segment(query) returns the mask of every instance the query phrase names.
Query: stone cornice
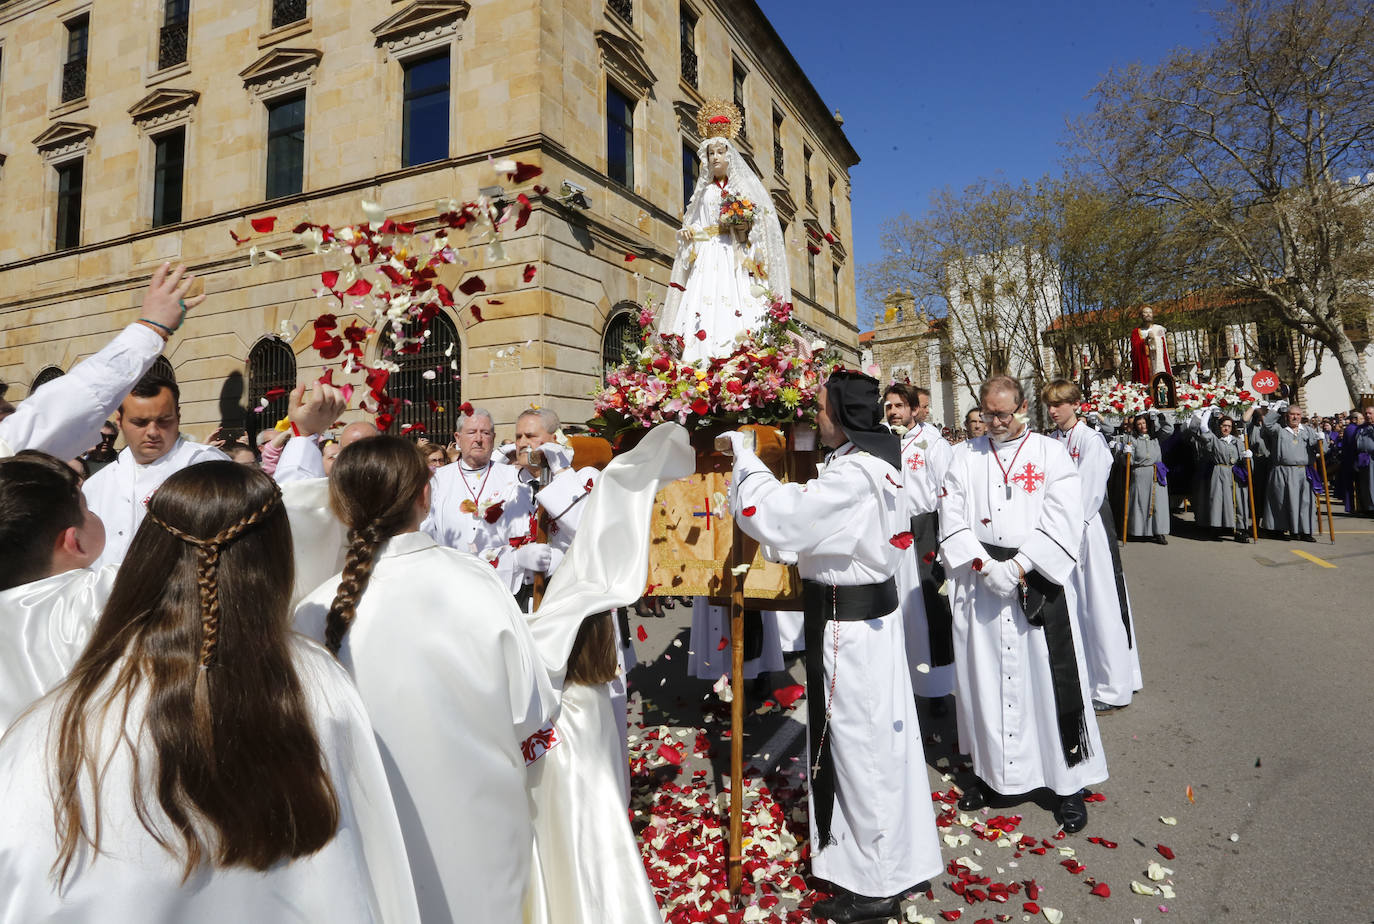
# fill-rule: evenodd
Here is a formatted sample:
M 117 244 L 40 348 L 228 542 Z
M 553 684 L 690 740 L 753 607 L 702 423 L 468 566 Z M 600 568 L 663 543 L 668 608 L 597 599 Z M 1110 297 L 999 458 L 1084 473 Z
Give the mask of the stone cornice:
M 605 69 L 628 89 L 643 98 L 651 97 L 657 79 L 647 60 L 635 44 L 607 29 L 600 29 L 595 35 Z
M 46 161 L 52 161 L 70 155 L 85 154 L 96 129 L 93 125 L 70 122 L 57 122 L 31 141 Z
M 200 95 L 198 91 L 160 88 L 153 91 L 137 102 L 128 111 L 134 122 L 142 127 L 152 127 L 182 117 L 197 103 Z
M 277 47 L 267 52 L 238 74 L 246 88 L 258 91 L 275 88 L 281 84 L 309 76 L 318 65 L 323 55 L 322 51 L 314 49 Z
M 378 46 L 383 46 L 392 55 L 423 47 L 436 41 L 456 35 L 460 24 L 469 14 L 470 4 L 464 0 L 417 0 L 385 19 L 371 30 Z

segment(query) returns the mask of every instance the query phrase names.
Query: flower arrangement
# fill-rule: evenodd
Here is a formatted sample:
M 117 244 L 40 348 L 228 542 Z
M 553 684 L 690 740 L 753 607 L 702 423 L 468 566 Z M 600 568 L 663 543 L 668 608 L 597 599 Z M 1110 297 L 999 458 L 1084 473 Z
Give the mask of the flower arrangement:
M 654 333 L 656 322 L 652 309 L 643 310 L 638 319 L 647 345 L 633 358 L 607 375 L 606 385 L 593 395 L 595 415 L 588 425 L 612 439 L 626 430 L 651 427 L 664 421 L 675 421 L 693 430 L 712 423 L 752 423 L 773 424 L 814 419 L 817 392 L 838 358 L 822 341 L 807 342 L 791 317 L 792 305 L 774 296 L 758 330 L 742 332 L 732 353 L 696 364 L 681 361 L 683 341 L 679 335 Z
M 755 217 L 755 204 L 749 199 L 737 196 L 732 193 L 725 193 L 722 198 L 719 223 L 722 227 L 751 225 Z
M 1163 409 L 1173 414 L 1180 420 L 1185 420 L 1199 409 L 1214 407 L 1222 411 L 1242 414 L 1256 402 L 1256 396 L 1247 389 L 1237 389 L 1222 383 L 1201 384 L 1196 382 L 1184 382 L 1175 385 L 1176 407 Z M 1149 386 L 1135 382 L 1119 383 L 1108 385 L 1094 385 L 1080 406 L 1080 414 L 1096 413 L 1108 418 L 1128 418 L 1150 410 L 1156 405 Z

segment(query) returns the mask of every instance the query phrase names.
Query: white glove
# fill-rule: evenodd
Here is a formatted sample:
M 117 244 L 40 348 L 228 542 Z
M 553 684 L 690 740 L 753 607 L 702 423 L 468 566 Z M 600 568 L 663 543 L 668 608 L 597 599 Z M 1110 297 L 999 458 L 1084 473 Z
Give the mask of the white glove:
M 512 442 L 498 447 L 493 452 L 493 460 L 504 464 L 511 464 L 513 460 L 517 446 Z
M 1101 418 L 1099 413 L 1095 411 L 1088 413 L 1087 417 L 1089 421 L 1095 423 L 1099 422 Z
M 723 434 L 730 441 L 731 447 L 731 455 L 737 458 L 746 454 L 752 454 L 748 448 L 745 435 L 740 431 L 737 430 L 733 431 L 729 431 Z
M 995 561 L 989 561 L 984 564 L 981 574 L 988 589 L 999 597 L 1010 597 L 1019 585 L 1019 574 L 1016 564 L 1012 561 L 999 562 Z
M 1134 450 L 1133 443 L 1127 442 L 1124 446 L 1124 451 L 1129 455 L 1133 455 Z
M 544 455 L 551 471 L 556 473 L 571 466 L 573 455 L 571 448 L 554 442 L 543 443 L 539 448 Z
M 514 564 L 518 567 L 527 571 L 546 572 L 550 569 L 552 558 L 551 549 L 547 544 L 531 542 L 521 546 L 514 551 Z
M 1241 459 L 1252 459 L 1253 455 L 1252 451 L 1248 450 L 1243 450 L 1241 454 Z

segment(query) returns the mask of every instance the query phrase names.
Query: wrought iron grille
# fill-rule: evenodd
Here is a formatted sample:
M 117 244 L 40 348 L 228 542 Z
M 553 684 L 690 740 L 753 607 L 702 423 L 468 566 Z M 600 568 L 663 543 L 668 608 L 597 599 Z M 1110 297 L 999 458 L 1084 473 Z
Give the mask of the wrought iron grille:
M 784 173 L 784 151 L 782 145 L 775 139 L 773 147 L 773 157 L 775 172 L 779 177 Z
M 161 27 L 159 38 L 159 55 L 158 64 L 160 70 L 185 62 L 187 58 L 188 34 L 188 21 L 186 19 L 170 22 Z
M 31 394 L 46 383 L 64 375 L 64 371 L 55 366 L 50 366 L 41 370 L 32 382 L 29 393 Z
M 290 345 L 275 336 L 269 336 L 258 341 L 250 351 L 247 364 L 249 414 L 257 414 L 250 419 L 253 432 L 273 426 L 288 413 L 289 394 L 296 384 L 296 357 Z M 272 394 L 262 412 L 257 410 L 263 399 Z
M 614 12 L 627 22 L 632 24 L 633 20 L 633 9 L 632 0 L 607 0 L 607 6 Z
M 396 358 L 401 368 L 389 378 L 387 392 L 400 403 L 393 411 L 394 420 L 392 432 L 399 433 L 403 428 L 412 424 L 422 424 L 428 437 L 436 443 L 446 444 L 453 439 L 460 413 L 459 408 L 462 402 L 460 379 L 460 345 L 455 325 L 445 314 L 438 314 L 429 323 L 429 334 L 419 352 Z
M 636 355 L 644 346 L 641 330 L 634 313 L 638 308 L 633 305 L 630 310 L 623 310 L 613 316 L 607 325 L 603 342 L 603 379 L 612 371 Z
M 681 52 L 681 73 L 684 80 L 694 88 L 698 87 L 698 57 L 695 51 L 684 45 Z
M 83 98 L 86 94 L 87 61 L 84 56 L 79 59 L 65 62 L 63 66 L 62 85 L 62 102 L 67 102 Z
M 305 19 L 307 14 L 307 0 L 272 0 L 272 17 L 271 24 L 273 29 Z

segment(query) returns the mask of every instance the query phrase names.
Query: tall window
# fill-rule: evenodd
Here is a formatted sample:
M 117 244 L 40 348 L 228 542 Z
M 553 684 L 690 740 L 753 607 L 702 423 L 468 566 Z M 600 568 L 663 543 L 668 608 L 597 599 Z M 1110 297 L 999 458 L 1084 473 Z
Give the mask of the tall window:
M 48 382 L 60 377 L 65 373 L 57 366 L 48 366 L 40 371 L 31 384 L 29 394 L 31 394 L 42 386 Z
M 782 129 L 784 117 L 778 110 L 774 109 L 772 114 L 773 132 L 773 152 L 775 177 L 782 178 L 784 171 L 784 150 L 782 142 Z
M 399 403 L 394 407 L 395 432 L 412 423 L 422 424 L 427 434 L 437 442 L 448 443 L 456 429 L 462 401 L 459 378 L 461 349 L 454 323 L 442 312 L 429 321 L 429 334 L 418 353 L 395 357 L 401 368 L 389 378 L 388 391 Z M 424 376 L 426 372 L 434 373 L 429 379 Z
M 84 160 L 76 159 L 56 166 L 58 194 L 56 222 L 56 249 L 61 250 L 74 248 L 80 245 L 81 206 Z
M 290 392 L 296 384 L 296 358 L 291 346 L 274 336 L 268 336 L 258 341 L 251 350 L 247 361 L 248 379 L 248 400 L 250 408 L 256 409 L 267 394 L 276 390 L 284 389 L 284 393 L 267 401 L 267 405 L 258 417 L 258 429 L 270 427 L 287 414 Z
M 833 297 L 837 310 L 840 302 L 840 268 L 839 264 L 832 264 L 832 273 Z
M 86 79 L 89 36 L 89 15 L 82 15 L 66 22 L 67 36 L 67 52 L 63 69 L 61 101 L 66 102 L 83 98 L 86 93 Z
M 272 0 L 272 11 L 271 24 L 273 29 L 305 19 L 307 12 L 307 0 Z
M 695 35 L 697 23 L 697 16 L 685 4 L 680 6 L 681 76 L 688 84 L 694 88 L 698 87 L 698 59 L 695 46 Z
M 270 200 L 298 193 L 302 191 L 305 137 L 305 97 L 304 94 L 268 102 L 268 115 L 266 198 Z
M 682 147 L 683 170 L 684 209 L 689 202 L 700 174 L 700 161 L 695 150 L 691 145 L 684 143 Z
M 631 305 L 629 310 L 616 313 L 607 325 L 603 341 L 603 378 L 617 367 L 636 355 L 644 346 L 640 329 L 635 316 L 636 306 Z
M 608 176 L 614 181 L 628 188 L 633 188 L 634 136 L 633 118 L 634 106 L 630 99 L 614 87 L 607 84 L 607 146 Z
M 438 54 L 405 62 L 404 71 L 402 166 L 407 167 L 449 158 L 449 135 L 450 53 L 446 50 Z
M 805 200 L 808 207 L 814 208 L 814 186 L 811 171 L 811 164 L 813 153 L 809 146 L 803 145 L 804 190 Z
M 747 141 L 746 130 L 747 121 L 745 99 L 745 85 L 747 73 L 744 67 L 737 61 L 732 61 L 732 90 L 733 102 L 740 112 L 740 123 L 737 137 L 742 141 Z
M 154 138 L 154 168 L 153 227 L 159 227 L 181 221 L 183 192 L 185 140 L 185 128 L 179 128 Z
M 164 11 L 164 23 L 160 30 L 158 68 L 162 69 L 187 61 L 189 9 L 190 0 L 166 0 Z
M 816 255 L 808 246 L 808 296 L 814 301 L 816 297 Z

